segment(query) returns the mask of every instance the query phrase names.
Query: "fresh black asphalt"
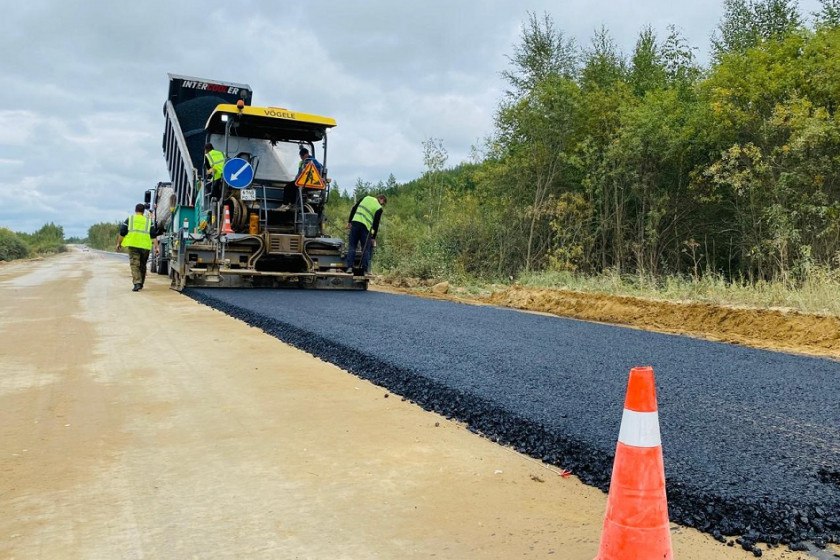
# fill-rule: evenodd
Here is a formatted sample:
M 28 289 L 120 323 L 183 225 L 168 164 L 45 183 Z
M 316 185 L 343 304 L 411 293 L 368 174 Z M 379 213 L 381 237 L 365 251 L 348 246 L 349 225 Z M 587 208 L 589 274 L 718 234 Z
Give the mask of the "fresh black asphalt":
M 655 369 L 671 519 L 716 535 L 743 535 L 746 544 L 756 541 L 775 543 L 840 543 L 840 362 L 807 357 L 484 306 L 474 306 L 385 293 L 290 290 L 193 290 L 185 292 L 190 296 L 438 413 L 466 422 L 470 429 L 535 457 L 571 470 L 586 483 L 607 490 L 630 367 L 649 364 Z

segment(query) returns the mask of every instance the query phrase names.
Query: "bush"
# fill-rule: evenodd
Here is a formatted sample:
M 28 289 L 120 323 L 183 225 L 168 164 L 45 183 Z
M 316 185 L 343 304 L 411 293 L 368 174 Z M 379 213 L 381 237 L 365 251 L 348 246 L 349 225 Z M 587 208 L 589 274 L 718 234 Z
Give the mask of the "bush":
M 391 275 L 417 278 L 424 280 L 449 278 L 453 270 L 453 260 L 450 249 L 441 240 L 434 238 L 420 239 L 412 252 L 405 254 L 397 253 L 390 245 L 384 244 L 380 257 L 379 265 L 383 271 Z
M 48 223 L 32 234 L 19 233 L 18 235 L 28 246 L 31 252 L 37 254 L 45 254 L 60 253 L 66 251 L 64 240 L 63 227 L 56 225 L 53 223 Z
M 87 244 L 93 248 L 103 250 L 113 250 L 118 235 L 120 223 L 99 223 L 89 227 L 87 239 Z
M 19 236 L 10 230 L 5 228 L 0 228 L 0 260 L 8 261 L 23 258 L 29 256 L 29 248 Z

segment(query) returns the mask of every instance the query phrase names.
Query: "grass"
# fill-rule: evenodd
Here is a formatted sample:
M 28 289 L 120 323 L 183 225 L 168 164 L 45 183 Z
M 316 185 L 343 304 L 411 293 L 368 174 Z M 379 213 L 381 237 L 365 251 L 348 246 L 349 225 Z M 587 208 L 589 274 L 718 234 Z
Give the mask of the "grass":
M 755 283 L 741 282 L 730 282 L 717 275 L 707 274 L 698 279 L 671 276 L 656 280 L 608 272 L 595 276 L 587 276 L 564 272 L 544 272 L 524 275 L 517 280 L 520 285 L 538 288 L 557 288 L 585 292 L 658 299 L 662 300 L 702 302 L 720 305 L 743 306 L 766 308 L 786 308 L 808 313 L 840 315 L 840 270 L 816 267 L 810 270 L 805 279 L 797 283 L 777 281 L 772 282 L 760 281 Z
M 697 279 L 687 277 L 671 276 L 655 279 L 633 275 L 620 275 L 613 271 L 595 275 L 585 275 L 568 272 L 548 272 L 524 273 L 514 280 L 517 285 L 533 288 L 562 289 L 590 293 L 647 298 L 668 301 L 699 302 L 717 305 L 797 310 L 801 312 L 840 316 L 840 268 L 811 267 L 803 280 L 797 282 L 761 281 L 751 283 L 744 281 L 728 281 L 720 275 L 706 274 Z M 452 282 L 454 292 L 469 296 L 485 296 L 495 291 L 509 287 L 512 283 L 478 279 L 463 275 L 446 278 Z M 394 283 L 408 276 L 392 271 L 386 271 L 382 276 L 386 282 Z M 436 280 L 429 280 L 422 282 L 416 281 L 411 284 L 419 290 L 428 289 Z

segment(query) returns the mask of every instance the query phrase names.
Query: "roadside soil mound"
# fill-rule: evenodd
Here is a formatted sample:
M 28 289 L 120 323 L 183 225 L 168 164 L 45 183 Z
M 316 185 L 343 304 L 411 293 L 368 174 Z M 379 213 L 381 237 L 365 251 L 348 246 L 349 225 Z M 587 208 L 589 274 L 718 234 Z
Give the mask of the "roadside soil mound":
M 578 292 L 559 289 L 543 289 L 514 286 L 477 299 L 490 304 L 575 318 L 584 320 L 626 325 L 648 330 L 691 335 L 731 343 L 840 358 L 840 317 L 802 313 L 790 310 L 746 308 L 691 302 L 674 302 L 623 296 Z

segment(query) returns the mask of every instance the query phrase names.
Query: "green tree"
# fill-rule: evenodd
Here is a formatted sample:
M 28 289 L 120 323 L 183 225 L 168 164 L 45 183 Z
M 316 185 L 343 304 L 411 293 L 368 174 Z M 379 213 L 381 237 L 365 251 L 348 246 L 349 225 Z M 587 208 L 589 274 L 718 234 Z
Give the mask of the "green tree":
M 727 53 L 742 53 L 764 41 L 780 40 L 801 27 L 802 23 L 796 0 L 724 0 L 724 15 L 712 40 L 713 51 L 718 60 Z
M 623 80 L 626 74 L 626 63 L 618 52 L 614 42 L 606 28 L 602 26 L 595 34 L 592 40 L 590 48 L 584 52 L 584 64 L 581 74 L 581 86 L 583 90 L 606 89 Z
M 724 15 L 712 40 L 714 54 L 719 60 L 725 53 L 738 52 L 744 52 L 758 43 L 759 38 L 754 20 L 755 16 L 751 0 L 724 0 Z
M 631 63 L 629 80 L 637 96 L 642 96 L 649 91 L 664 88 L 666 84 L 666 70 L 660 49 L 657 43 L 655 34 L 649 25 L 641 31 L 631 58 Z
M 701 70 L 697 64 L 694 49 L 690 46 L 685 38 L 675 26 L 671 25 L 667 27 L 669 32 L 661 50 L 661 56 L 665 69 L 668 85 L 685 90 L 694 85 L 701 75 Z
M 492 166 L 490 185 L 506 187 L 509 192 L 499 193 L 503 201 L 512 193 L 503 219 L 511 229 L 524 226 L 525 234 L 523 267 L 529 271 L 543 260 L 550 246 L 550 220 L 547 212 L 552 195 L 562 189 L 567 169 L 571 166 L 570 149 L 576 126 L 580 90 L 576 82 L 578 58 L 577 49 L 572 41 L 566 40 L 547 14 L 540 20 L 531 12 L 528 21 L 510 59 L 511 67 L 502 74 L 512 88 L 500 106 L 496 119 L 497 131 L 492 143 L 491 157 L 504 163 L 500 166 Z
M 22 233 L 18 234 L 27 244 L 32 252 L 38 254 L 46 254 L 62 252 L 66 250 L 64 239 L 63 227 L 50 222 L 31 234 Z
M 694 208 L 689 190 L 688 173 L 703 154 L 690 141 L 697 137 L 695 114 L 698 106 L 694 99 L 680 94 L 679 90 L 672 88 L 649 92 L 639 103 L 625 107 L 621 115 L 620 131 L 603 156 L 610 171 L 608 177 L 621 199 L 613 207 L 615 227 L 612 236 L 613 266 L 619 270 L 630 268 L 641 274 L 655 276 L 663 272 L 680 270 L 679 247 L 682 235 L 686 235 L 684 222 Z
M 432 227 L 435 221 L 439 219 L 441 208 L 443 201 L 443 194 L 445 186 L 441 176 L 441 173 L 448 159 L 448 153 L 445 147 L 442 139 L 431 137 L 422 142 L 423 154 L 423 159 L 425 168 L 424 177 L 427 181 L 429 188 L 428 204 L 429 226 Z
M 118 236 L 120 225 L 117 221 L 112 223 L 100 223 L 92 225 L 88 228 L 87 243 L 92 248 L 103 250 L 112 250 Z
M 536 13 L 528 12 L 528 19 L 523 28 L 520 43 L 514 46 L 512 55 L 508 57 L 511 68 L 502 71 L 502 77 L 512 86 L 507 95 L 515 98 L 525 95 L 532 90 L 543 80 L 551 76 L 560 76 L 571 79 L 577 72 L 577 50 L 573 40 L 565 38 L 562 32 L 556 28 L 550 15 L 546 13 L 539 19 Z
M 763 40 L 781 40 L 802 26 L 802 19 L 799 13 L 798 2 L 794 0 L 762 0 L 754 3 L 753 8 L 759 36 Z
M 547 226 L 546 204 L 552 191 L 557 189 L 563 178 L 564 168 L 571 164 L 569 156 L 572 139 L 575 133 L 576 123 L 580 101 L 580 91 L 576 83 L 566 78 L 557 76 L 543 80 L 531 93 L 514 104 L 506 106 L 499 114 L 498 121 L 506 161 L 514 172 L 512 184 L 515 191 L 520 194 L 522 202 L 530 200 L 530 204 L 525 208 L 524 216 L 528 223 L 526 249 L 524 265 L 526 270 L 532 270 L 538 253 L 544 253 L 547 249 L 546 238 L 544 230 Z
M 817 25 L 824 27 L 836 27 L 840 26 L 840 0 L 820 0 L 821 8 L 819 12 L 814 13 Z
M 840 62 L 837 55 L 840 50 L 840 27 L 820 27 L 814 36 L 803 41 L 801 56 L 796 61 L 795 69 L 797 73 L 796 86 L 803 96 L 813 101 L 815 105 L 825 107 L 831 114 L 835 113 L 840 102 Z
M 373 193 L 374 189 L 374 186 L 371 182 L 358 178 L 354 186 L 352 197 L 355 202 Z

